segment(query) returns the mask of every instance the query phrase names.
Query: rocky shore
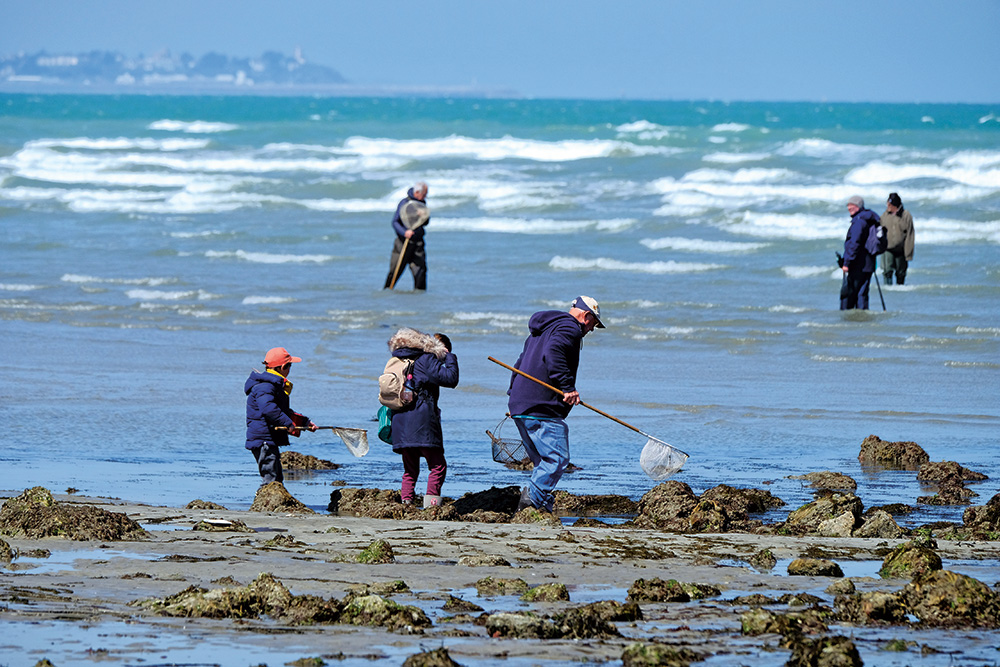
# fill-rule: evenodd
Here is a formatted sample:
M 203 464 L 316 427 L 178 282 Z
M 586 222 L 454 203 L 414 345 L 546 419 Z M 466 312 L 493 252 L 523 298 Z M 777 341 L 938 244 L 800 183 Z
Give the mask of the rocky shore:
M 984 477 L 953 462 L 930 463 L 913 443 L 886 443 L 871 436 L 858 457 L 886 466 L 906 466 L 937 481 L 944 501 L 968 503 L 961 523 L 902 528 L 894 520 L 905 508 L 866 508 L 845 475 L 824 470 L 806 477 L 816 488 L 814 501 L 790 510 L 783 522 L 766 524 L 753 516 L 785 504 L 765 490 L 720 485 L 697 495 L 679 480 L 661 483 L 637 501 L 619 496 L 559 496 L 556 513 L 576 517 L 572 524 L 530 508 L 516 513 L 518 488 L 493 488 L 425 510 L 400 503 L 397 490 L 342 488 L 332 490 L 327 515 L 311 511 L 276 483 L 261 488 L 250 511 L 239 512 L 197 499 L 184 508 L 156 507 L 33 489 L 8 493 L 0 514 L 0 616 L 10 632 L 1 642 L 17 664 L 73 664 L 97 658 L 129 663 L 268 664 L 537 664 L 587 661 L 629 665 L 687 665 L 728 656 L 732 665 L 880 665 L 879 655 L 911 655 L 884 664 L 991 664 L 1000 638 L 1000 495 L 974 506 L 967 485 Z M 55 643 L 52 636 L 71 637 L 80 620 L 92 628 L 117 627 L 96 647 L 82 640 Z M 170 649 L 137 639 L 145 632 L 170 638 Z

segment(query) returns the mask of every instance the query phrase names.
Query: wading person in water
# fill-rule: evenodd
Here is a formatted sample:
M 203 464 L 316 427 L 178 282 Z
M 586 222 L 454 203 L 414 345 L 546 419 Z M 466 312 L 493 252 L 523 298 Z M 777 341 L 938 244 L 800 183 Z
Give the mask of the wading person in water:
M 287 378 L 293 363 L 303 361 L 298 357 L 292 357 L 284 347 L 270 349 L 265 355 L 263 372 L 254 370 L 245 382 L 246 406 L 246 448 L 252 452 L 257 462 L 262 483 L 283 482 L 283 474 L 280 457 L 279 447 L 289 445 L 289 434 L 297 436 L 300 428 L 316 432 L 317 426 L 305 416 L 290 410 L 289 398 L 293 385 Z
M 415 290 L 426 290 L 427 270 L 424 238 L 426 225 L 429 224 L 429 214 L 426 207 L 426 197 L 428 193 L 427 183 L 419 182 L 409 189 L 406 197 L 399 202 L 392 221 L 392 226 L 396 236 L 394 242 L 388 274 L 383 289 L 393 287 L 404 267 L 408 265 L 413 276 Z

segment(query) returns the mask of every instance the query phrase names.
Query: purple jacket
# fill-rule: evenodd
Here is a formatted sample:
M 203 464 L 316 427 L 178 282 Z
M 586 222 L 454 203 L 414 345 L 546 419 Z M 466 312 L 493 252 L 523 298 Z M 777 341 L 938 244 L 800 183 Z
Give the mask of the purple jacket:
M 865 246 L 870 225 L 880 223 L 880 217 L 869 209 L 861 209 L 852 217 L 845 241 L 843 258 L 845 266 L 854 271 L 873 272 L 876 264 L 875 257 L 868 253 Z
M 575 390 L 581 343 L 585 333 L 581 325 L 569 312 L 551 310 L 537 312 L 529 320 L 529 335 L 524 344 L 523 350 L 514 367 L 567 393 Z M 565 418 L 573 407 L 563 402 L 562 397 L 549 389 L 513 372 L 508 392 L 509 398 L 508 406 L 511 416 L 528 415 L 542 417 Z

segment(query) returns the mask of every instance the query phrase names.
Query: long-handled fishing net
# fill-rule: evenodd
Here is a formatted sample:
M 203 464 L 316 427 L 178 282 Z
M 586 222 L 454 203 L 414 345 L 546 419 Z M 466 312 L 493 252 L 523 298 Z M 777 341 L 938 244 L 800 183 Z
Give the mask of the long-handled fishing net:
M 329 426 L 318 426 L 316 430 L 331 430 L 338 435 L 350 452 L 356 457 L 363 457 L 368 453 L 369 449 L 366 429 Z M 290 430 L 285 427 L 274 427 L 278 430 Z M 300 427 L 299 430 L 309 430 Z
M 656 481 L 662 480 L 681 469 L 688 458 L 688 454 L 656 437 L 650 435 L 614 416 L 581 401 L 581 405 L 634 431 L 646 437 L 647 441 L 640 455 L 640 466 L 646 475 Z M 489 360 L 507 369 L 546 387 L 561 396 L 566 395 L 563 391 L 490 356 Z

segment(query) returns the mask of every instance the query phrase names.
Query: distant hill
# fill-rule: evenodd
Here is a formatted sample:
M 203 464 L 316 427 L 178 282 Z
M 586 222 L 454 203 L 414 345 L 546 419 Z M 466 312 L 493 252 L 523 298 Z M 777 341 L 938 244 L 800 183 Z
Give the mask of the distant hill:
M 335 69 L 305 61 L 298 49 L 292 57 L 270 50 L 255 58 L 233 57 L 211 51 L 197 58 L 187 53 L 174 56 L 167 50 L 152 56 L 129 57 L 117 52 L 95 50 L 87 53 L 67 54 L 51 54 L 45 51 L 0 56 L 0 82 L 52 84 L 65 84 L 75 86 L 157 87 L 174 85 L 183 86 L 236 87 L 271 86 L 306 86 L 346 84 L 347 80 Z

